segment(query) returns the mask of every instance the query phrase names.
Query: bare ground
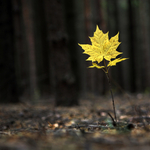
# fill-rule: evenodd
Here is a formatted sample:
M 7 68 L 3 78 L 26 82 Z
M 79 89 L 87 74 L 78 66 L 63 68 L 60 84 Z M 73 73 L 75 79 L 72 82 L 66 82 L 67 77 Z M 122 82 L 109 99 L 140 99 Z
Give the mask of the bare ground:
M 107 113 L 110 113 L 113 117 L 112 105 L 110 96 L 102 97 L 95 97 L 91 95 L 88 99 L 84 99 L 80 100 L 80 106 L 71 107 L 71 108 L 64 107 L 60 107 L 54 108 L 51 101 L 38 102 L 38 104 L 31 104 L 28 102 L 22 103 L 15 105 L 0 105 L 0 149 L 3 150 L 9 149 L 16 150 L 49 150 L 47 149 L 56 150 L 97 150 L 101 149 L 106 150 L 134 150 L 132 149 L 141 150 L 150 150 L 150 97 L 147 95 L 138 94 L 134 96 L 127 95 L 121 96 L 115 96 L 116 107 L 117 111 L 118 124 L 116 128 L 112 125 L 112 121 L 110 117 Z

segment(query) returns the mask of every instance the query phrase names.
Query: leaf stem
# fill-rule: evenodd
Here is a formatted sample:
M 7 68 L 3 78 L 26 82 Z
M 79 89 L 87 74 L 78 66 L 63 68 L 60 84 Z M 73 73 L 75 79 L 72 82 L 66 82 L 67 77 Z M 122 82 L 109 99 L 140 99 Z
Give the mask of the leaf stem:
M 113 108 L 115 121 L 117 125 L 117 119 L 116 112 L 114 99 L 112 90 L 110 78 L 108 73 L 108 69 L 106 65 L 105 59 L 103 59 L 103 60 L 105 67 L 105 74 L 106 74 L 109 85 L 111 95 L 112 99 Z

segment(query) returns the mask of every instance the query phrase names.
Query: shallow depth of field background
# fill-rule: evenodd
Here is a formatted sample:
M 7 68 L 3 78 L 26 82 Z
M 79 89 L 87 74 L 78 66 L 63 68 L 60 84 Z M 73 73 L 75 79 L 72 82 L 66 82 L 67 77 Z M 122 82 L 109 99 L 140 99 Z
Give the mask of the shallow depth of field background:
M 78 100 L 82 97 L 97 96 L 108 94 L 109 90 L 107 80 L 103 71 L 95 68 L 91 69 L 86 68 L 92 63 L 85 61 L 88 56 L 82 54 L 83 51 L 78 44 L 90 44 L 89 36 L 92 36 L 96 29 L 96 24 L 105 33 L 109 31 L 109 37 L 116 35 L 119 31 L 119 40 L 121 44 L 117 50 L 123 52 L 122 57 L 126 57 L 130 59 L 117 64 L 115 67 L 111 67 L 110 72 L 112 82 L 112 86 L 114 94 L 137 93 L 149 94 L 150 90 L 150 6 L 150 0 L 10 0 L 0 0 L 0 102 L 18 102 L 22 100 L 29 100 L 35 102 L 42 99 L 54 99 L 55 105 L 65 105 L 69 106 L 78 104 Z

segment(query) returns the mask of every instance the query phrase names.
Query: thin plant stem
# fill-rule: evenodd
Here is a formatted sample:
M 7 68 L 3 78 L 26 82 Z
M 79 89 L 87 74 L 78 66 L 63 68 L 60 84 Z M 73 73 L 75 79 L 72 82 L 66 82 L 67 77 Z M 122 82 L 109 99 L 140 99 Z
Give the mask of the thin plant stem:
M 106 74 L 109 85 L 109 87 L 112 99 L 113 108 L 115 121 L 117 125 L 117 119 L 116 112 L 114 99 L 112 89 L 110 80 L 108 72 L 108 69 L 106 65 L 105 59 L 102 61 L 104 62 L 105 70 L 105 74 Z
M 112 90 L 111 86 L 110 77 L 109 79 L 109 74 L 107 72 L 106 74 L 109 84 L 110 91 L 112 99 L 113 108 L 115 120 L 117 122 L 116 112 L 114 99 Z
M 112 120 L 114 126 L 117 126 L 117 124 L 113 117 L 112 117 L 110 113 L 107 112 L 107 113 L 110 117 Z

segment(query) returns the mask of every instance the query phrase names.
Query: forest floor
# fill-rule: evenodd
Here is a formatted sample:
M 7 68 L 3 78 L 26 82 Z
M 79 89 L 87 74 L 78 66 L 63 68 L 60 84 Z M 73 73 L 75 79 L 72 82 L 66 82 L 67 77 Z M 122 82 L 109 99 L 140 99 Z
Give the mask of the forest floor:
M 101 149 L 106 150 L 134 150 L 132 149 L 141 150 L 150 150 L 150 97 L 142 94 L 138 94 L 134 96 L 125 95 L 121 96 L 114 95 L 117 109 L 118 126 L 116 127 L 112 126 L 112 121 L 110 117 L 107 113 L 109 113 L 113 116 L 111 97 L 107 96 L 103 97 L 98 97 L 90 96 L 90 98 L 80 100 L 80 104 L 79 106 L 67 108 L 68 107 L 58 107 L 54 108 L 50 101 L 40 102 L 38 104 L 22 103 L 15 105 L 0 105 L 0 149 L 21 150 L 83 150 L 97 150 Z

